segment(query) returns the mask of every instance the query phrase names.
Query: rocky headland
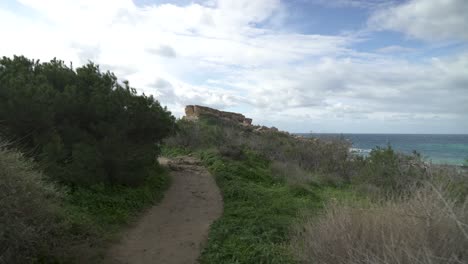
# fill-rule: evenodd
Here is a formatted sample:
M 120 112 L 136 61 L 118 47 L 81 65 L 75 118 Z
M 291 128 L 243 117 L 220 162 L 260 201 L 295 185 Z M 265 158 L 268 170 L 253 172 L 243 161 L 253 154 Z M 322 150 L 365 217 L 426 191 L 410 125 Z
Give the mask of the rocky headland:
M 204 106 L 196 105 L 187 105 L 185 108 L 185 114 L 184 119 L 192 121 L 196 121 L 200 119 L 200 117 L 205 116 L 209 116 L 229 121 L 251 128 L 255 132 L 276 132 L 290 135 L 288 132 L 279 130 L 275 127 L 271 127 L 256 125 L 252 125 L 252 118 L 246 118 L 243 114 L 232 112 L 223 111 L 208 107 Z M 298 135 L 294 137 L 299 137 Z

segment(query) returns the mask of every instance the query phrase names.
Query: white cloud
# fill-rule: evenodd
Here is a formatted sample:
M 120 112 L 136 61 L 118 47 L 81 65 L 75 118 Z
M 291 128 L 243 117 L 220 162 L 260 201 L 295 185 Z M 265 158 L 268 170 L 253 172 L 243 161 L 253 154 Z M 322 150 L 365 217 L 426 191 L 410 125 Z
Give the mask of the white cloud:
M 456 40 L 468 41 L 468 32 L 467 28 L 468 22 L 468 1 L 464 0 L 411 0 L 402 4 L 382 9 L 374 13 L 369 21 L 369 27 L 379 30 L 388 30 L 399 31 L 404 33 L 411 37 L 431 41 Z
M 398 0 L 303 0 L 306 1 L 312 1 L 321 4 L 333 7 L 351 7 L 358 8 L 373 9 L 391 5 L 395 3 Z
M 379 122 L 399 120 L 403 123 L 433 120 L 440 122 L 450 122 L 452 131 L 468 131 L 459 120 L 466 120 L 468 93 L 468 53 L 449 59 L 441 58 L 412 63 L 401 59 L 392 58 L 392 53 L 410 51 L 403 47 L 391 46 L 380 49 L 381 54 L 363 53 L 352 50 L 352 44 L 362 40 L 346 35 L 324 36 L 277 30 L 257 25 L 282 20 L 286 11 L 279 0 L 241 1 L 218 0 L 209 5 L 193 4 L 185 6 L 168 4 L 139 7 L 129 0 L 96 1 L 92 0 L 19 0 L 25 7 L 31 9 L 34 16 L 24 15 L 0 9 L 1 55 L 23 54 L 29 57 L 47 60 L 55 57 L 81 65 L 91 59 L 106 69 L 112 70 L 121 78 L 130 80 L 131 85 L 148 94 L 153 94 L 176 114 L 181 116 L 184 104 L 201 104 L 221 108 L 240 109 L 257 122 L 297 131 L 307 131 L 316 126 L 337 131 L 348 131 L 355 129 L 393 128 L 384 126 Z
M 410 48 L 397 45 L 390 45 L 392 46 L 388 46 L 381 48 L 377 49 L 376 52 L 381 53 L 406 53 L 415 51 L 415 49 L 414 48 Z
M 347 114 L 379 112 L 411 113 L 416 114 L 439 113 L 448 113 L 463 116 L 468 109 L 468 105 L 462 102 L 468 101 L 468 77 L 464 73 L 468 71 L 468 54 L 463 54 L 457 58 L 433 59 L 422 63 L 411 63 L 404 60 L 389 59 L 373 60 L 363 60 L 344 58 L 323 58 L 319 61 L 298 67 L 283 67 L 242 71 L 232 76 L 227 82 L 239 89 L 243 87 L 253 87 L 247 91 L 250 103 L 258 108 L 264 108 L 265 112 L 273 110 L 286 109 L 290 110 L 306 108 L 311 112 L 322 112 L 325 108 L 327 113 L 341 111 Z
M 174 49 L 171 47 L 166 45 L 162 45 L 157 49 L 150 48 L 146 50 L 150 53 L 153 53 L 157 55 L 169 58 L 173 58 L 176 57 L 176 53 Z

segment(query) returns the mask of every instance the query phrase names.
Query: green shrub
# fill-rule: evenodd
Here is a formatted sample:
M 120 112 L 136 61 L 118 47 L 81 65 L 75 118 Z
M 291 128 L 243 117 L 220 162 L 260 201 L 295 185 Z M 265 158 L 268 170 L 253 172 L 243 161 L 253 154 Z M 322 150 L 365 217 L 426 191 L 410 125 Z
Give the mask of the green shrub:
M 201 257 L 201 263 L 290 263 L 295 261 L 286 245 L 290 242 L 289 229 L 302 213 L 308 216 L 300 227 L 292 248 L 299 249 L 297 256 L 300 263 L 461 263 L 466 262 L 467 232 L 466 198 L 468 194 L 468 176 L 458 169 L 425 164 L 419 154 L 405 155 L 395 152 L 391 147 L 374 149 L 367 158 L 349 154 L 350 143 L 341 138 L 329 139 L 304 139 L 273 131 L 257 132 L 250 127 L 241 126 L 211 117 L 203 117 L 197 122 L 178 120 L 179 133 L 166 141 L 168 153 L 179 154 L 192 151 L 200 154 L 205 164 L 216 177 L 217 182 L 222 191 L 225 205 L 223 217 L 213 224 L 208 243 Z M 352 206 L 333 204 L 327 207 L 323 215 L 318 215 L 322 200 L 329 198 L 334 201 L 347 200 Z M 428 180 L 433 186 L 444 186 L 440 191 L 427 187 Z M 438 193 L 442 193 L 442 200 Z
M 306 171 L 320 173 L 324 175 L 331 174 L 335 177 L 342 178 L 344 182 L 348 182 L 352 174 L 349 150 L 349 143 L 341 138 L 325 140 L 313 139 L 304 139 L 300 140 L 284 133 L 272 131 L 256 132 L 250 128 L 235 123 L 209 116 L 202 116 L 199 120 L 195 122 L 182 119 L 177 122 L 178 130 L 176 135 L 164 141 L 169 148 L 182 148 L 194 150 L 200 150 L 214 148 L 224 151 L 228 148 L 235 149 L 248 149 L 256 152 L 268 159 L 297 166 Z
M 4 136 L 15 141 L 15 145 L 44 164 L 46 173 L 60 181 L 77 185 L 91 185 L 97 183 L 110 183 L 132 185 L 140 184 L 147 175 L 160 151 L 159 146 L 163 138 L 171 134 L 174 129 L 174 117 L 151 96 L 139 95 L 125 81 L 122 85 L 111 72 L 102 73 L 97 65 L 90 63 L 82 67 L 75 69 L 66 66 L 62 61 L 54 60 L 44 63 L 16 56 L 12 59 L 4 57 L 0 60 L 0 118 Z
M 99 261 L 107 243 L 114 237 L 115 233 L 147 207 L 161 199 L 165 189 L 168 185 L 167 173 L 158 167 L 154 168 L 150 176 L 144 179 L 143 183 L 137 187 L 132 187 L 117 185 L 112 186 L 102 184 L 84 187 L 77 186 L 73 189 L 65 187 L 59 189 L 37 170 L 37 166 L 18 152 L 6 149 L 4 144 L 0 146 L 0 263 L 94 263 Z
M 422 161 L 420 156 L 416 153 L 410 156 L 397 153 L 389 146 L 385 148 L 377 148 L 372 150 L 367 158 L 363 159 L 358 159 L 355 161 L 357 170 L 356 174 L 352 179 L 353 183 L 358 184 L 371 184 L 380 188 L 395 192 L 404 191 L 417 183 L 429 179 L 428 167 Z

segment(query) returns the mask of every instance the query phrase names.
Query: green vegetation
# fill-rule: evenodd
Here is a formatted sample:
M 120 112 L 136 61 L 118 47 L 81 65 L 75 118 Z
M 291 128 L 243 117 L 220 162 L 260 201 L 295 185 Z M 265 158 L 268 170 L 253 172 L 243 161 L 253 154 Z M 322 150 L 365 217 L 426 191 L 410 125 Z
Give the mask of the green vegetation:
M 65 200 L 67 206 L 66 210 L 70 217 L 79 223 L 84 215 L 92 221 L 92 226 L 96 227 L 105 232 L 112 231 L 117 231 L 122 225 L 127 223 L 143 209 L 156 202 L 162 198 L 164 190 L 168 187 L 169 179 L 166 172 L 161 169 L 157 169 L 153 175 L 146 178 L 143 184 L 136 187 L 120 186 L 107 186 L 102 184 L 93 186 L 88 188 L 79 188 L 69 193 Z
M 403 263 L 462 263 L 467 260 L 468 236 L 466 236 L 468 175 L 464 172 L 453 168 L 426 164 L 418 153 L 409 156 L 396 153 L 391 147 L 374 149 L 367 158 L 351 155 L 348 150 L 349 143 L 341 139 L 326 140 L 297 138 L 283 133 L 271 131 L 255 132 L 251 128 L 206 115 L 197 122 L 178 120 L 178 134 L 166 140 L 164 152 L 169 155 L 196 153 L 215 176 L 223 195 L 225 206 L 223 215 L 212 227 L 207 245 L 200 259 L 202 263 Z
M 396 153 L 390 146 L 383 148 L 377 148 L 371 151 L 369 156 L 365 159 L 359 159 L 355 160 L 356 165 L 355 168 L 356 169 L 355 176 L 350 180 L 355 184 L 362 184 L 371 185 L 378 188 L 394 192 L 401 192 L 406 190 L 414 184 L 425 180 L 429 176 L 426 172 L 426 168 L 419 154 L 415 153 L 410 156 Z
M 224 216 L 212 226 L 208 243 L 200 259 L 202 263 L 292 263 L 293 259 L 287 247 L 289 231 L 290 227 L 301 210 L 314 206 L 319 206 L 319 198 L 308 190 L 296 188 L 285 185 L 281 179 L 273 179 L 269 161 L 252 153 L 247 152 L 241 161 L 222 158 L 215 153 L 202 153 L 201 158 L 216 177 L 217 182 L 223 193 L 224 209 Z
M 100 71 L 98 66 L 91 63 L 76 69 L 66 66 L 62 61 L 54 60 L 44 63 L 20 57 L 4 58 L 0 59 L 0 131 L 2 137 L 11 141 L 0 145 L 0 239 L 0 263 L 92 263 L 99 262 L 107 243 L 115 237 L 117 231 L 143 210 L 160 199 L 168 183 L 167 173 L 156 163 L 162 139 L 173 133 L 175 126 L 174 117 L 151 96 L 139 95 L 125 82 L 121 85 L 112 73 Z M 16 150 L 21 149 L 25 156 Z
M 139 185 L 152 172 L 156 156 L 160 153 L 159 144 L 163 138 L 171 134 L 174 128 L 174 117 L 151 96 L 140 95 L 125 82 L 121 85 L 111 72 L 102 73 L 98 66 L 91 63 L 76 69 L 66 66 L 62 61 L 54 60 L 44 63 L 20 57 L 8 58 L 4 57 L 0 62 L 0 117 L 3 136 L 14 142 L 19 147 L 42 164 L 47 175 L 67 184 L 87 186 L 99 183 L 112 184 Z
M 336 187 L 327 187 L 328 183 L 317 184 L 323 180 L 320 175 L 329 170 L 333 173 L 340 173 L 331 165 L 334 159 L 346 159 L 345 142 L 339 140 L 326 142 L 319 141 L 309 142 L 316 152 L 307 149 L 307 142 L 299 142 L 288 135 L 272 132 L 257 134 L 246 128 L 230 122 L 209 117 L 205 117 L 196 123 L 182 120 L 178 122 L 179 131 L 177 135 L 166 140 L 165 154 L 172 156 L 192 152 L 199 156 L 206 166 L 214 175 L 223 195 L 224 215 L 212 225 L 208 243 L 200 258 L 201 263 L 295 263 L 295 258 L 290 246 L 291 231 L 299 216 L 306 211 L 317 211 L 328 197 L 337 194 L 348 194 L 349 192 Z M 313 157 L 317 161 L 307 166 L 311 169 L 308 173 L 298 165 Z
M 32 163 L 28 161 L 19 153 L 5 150 L 3 144 L 0 153 L 0 205 L 1 209 L 0 220 L 0 260 L 4 263 L 28 263 L 40 256 L 55 255 L 60 252 L 63 245 L 68 239 L 61 229 L 67 229 L 64 217 L 60 211 L 60 200 L 63 193 L 53 185 L 44 181 L 43 175 L 35 171 Z
M 224 199 L 224 214 L 212 226 L 207 244 L 200 258 L 200 263 L 403 263 L 441 264 L 446 263 L 466 263 L 468 259 L 468 174 L 464 169 L 426 164 L 419 154 L 401 155 L 389 147 L 374 149 L 367 158 L 352 155 L 349 151 L 350 143 L 342 139 L 306 139 L 271 130 L 256 131 L 252 128 L 211 116 L 203 116 L 196 122 L 177 120 L 153 98 L 138 94 L 125 82 L 121 85 L 112 73 L 103 73 L 93 63 L 74 69 L 57 60 L 41 63 L 21 57 L 4 58 L 0 62 L 0 126 L 2 136 L 13 142 L 0 145 L 0 263 L 98 263 L 107 243 L 113 239 L 117 231 L 145 208 L 160 199 L 169 182 L 165 171 L 157 165 L 156 157 L 162 153 L 169 156 L 196 154 L 216 178 Z
M 113 239 L 116 233 L 120 229 L 143 210 L 160 199 L 169 182 L 165 172 L 161 169 L 155 170 L 153 175 L 146 178 L 144 182 L 137 187 L 121 186 L 110 186 L 102 184 L 89 187 L 78 187 L 74 189 L 51 183 L 46 176 L 40 173 L 35 163 L 16 151 L 7 150 L 3 144 L 0 150 L 0 207 L 3 211 L 0 215 L 0 259 L 6 263 L 28 263 L 32 262 L 49 263 L 92 263 L 99 262 L 107 243 Z

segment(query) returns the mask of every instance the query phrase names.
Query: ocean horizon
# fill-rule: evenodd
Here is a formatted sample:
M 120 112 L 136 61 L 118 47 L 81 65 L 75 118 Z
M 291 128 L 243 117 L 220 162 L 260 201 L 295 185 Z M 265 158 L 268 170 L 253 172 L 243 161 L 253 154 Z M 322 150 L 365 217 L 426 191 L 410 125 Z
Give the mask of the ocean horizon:
M 351 142 L 353 151 L 361 155 L 368 155 L 373 148 L 391 146 L 395 151 L 410 155 L 414 150 L 420 153 L 425 160 L 436 164 L 461 165 L 465 165 L 468 158 L 468 134 L 403 134 L 381 133 L 295 133 L 307 137 L 330 138 L 343 137 Z

